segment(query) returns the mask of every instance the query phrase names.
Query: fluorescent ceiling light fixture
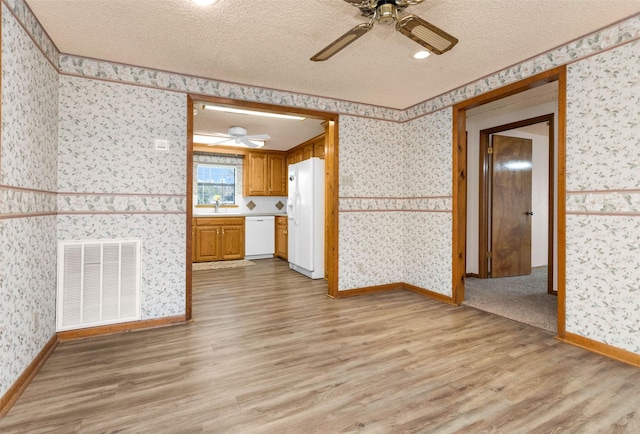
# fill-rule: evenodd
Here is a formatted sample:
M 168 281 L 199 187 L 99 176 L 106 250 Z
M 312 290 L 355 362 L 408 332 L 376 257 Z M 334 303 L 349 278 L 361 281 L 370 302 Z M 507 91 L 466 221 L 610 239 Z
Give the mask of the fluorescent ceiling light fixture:
M 219 0 L 192 0 L 192 2 L 200 6 L 208 6 L 212 5 L 218 1 Z
M 226 136 L 201 135 L 193 134 L 193 142 L 196 143 L 210 145 L 237 146 L 235 147 L 247 147 L 245 144 L 236 142 L 235 138 Z M 258 147 L 262 147 L 265 145 L 265 141 L 261 140 L 248 140 L 254 144 Z
M 306 117 L 274 113 L 257 111 L 227 107 L 210 105 L 204 105 L 203 108 L 206 109 L 229 113 L 242 114 L 269 117 L 285 119 L 298 120 L 304 120 Z
M 429 51 L 425 50 L 422 50 L 415 53 L 414 53 L 412 57 L 419 60 L 424 59 L 430 56 L 431 53 Z

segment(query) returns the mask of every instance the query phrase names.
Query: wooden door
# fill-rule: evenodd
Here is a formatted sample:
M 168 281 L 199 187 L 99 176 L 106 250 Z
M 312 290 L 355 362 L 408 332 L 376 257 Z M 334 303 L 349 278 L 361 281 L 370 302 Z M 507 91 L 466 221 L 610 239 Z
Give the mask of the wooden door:
M 532 160 L 532 140 L 498 135 L 492 135 L 492 189 L 490 240 L 491 238 L 491 277 L 501 277 L 527 275 L 531 273 L 531 224 Z
M 216 261 L 221 259 L 219 238 L 220 234 L 220 226 L 201 226 L 196 228 L 196 244 L 195 261 L 197 262 Z
M 273 154 L 268 154 L 268 175 L 269 195 L 274 196 L 287 196 L 286 170 L 286 159 L 285 155 Z
M 221 228 L 221 260 L 227 260 L 244 259 L 244 247 L 245 243 L 244 230 L 244 226 L 240 225 L 223 225 Z

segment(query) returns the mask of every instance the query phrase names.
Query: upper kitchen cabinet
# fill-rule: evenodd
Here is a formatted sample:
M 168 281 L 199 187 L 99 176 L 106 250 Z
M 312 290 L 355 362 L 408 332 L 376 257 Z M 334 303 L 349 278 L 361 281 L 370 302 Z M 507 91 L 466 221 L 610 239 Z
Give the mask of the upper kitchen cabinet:
M 325 155 L 325 137 L 323 134 L 322 136 L 315 141 L 314 140 L 313 146 L 314 144 L 314 149 L 313 156 L 319 158 L 324 159 Z
M 268 169 L 267 174 L 268 178 L 267 182 L 268 192 L 269 196 L 287 196 L 287 185 L 286 178 L 287 174 L 286 169 L 286 155 L 282 154 L 268 154 L 267 159 L 267 165 Z
M 301 144 L 290 150 L 287 154 L 287 164 L 292 164 L 315 157 L 324 159 L 325 155 L 325 135 L 321 134 Z
M 247 154 L 245 161 L 245 169 L 244 196 L 286 196 L 286 155 L 283 153 L 252 151 Z

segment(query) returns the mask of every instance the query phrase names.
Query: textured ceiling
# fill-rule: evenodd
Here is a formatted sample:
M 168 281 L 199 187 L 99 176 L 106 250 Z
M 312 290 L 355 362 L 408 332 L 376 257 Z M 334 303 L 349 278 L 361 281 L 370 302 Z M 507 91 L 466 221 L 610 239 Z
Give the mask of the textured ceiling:
M 420 16 L 459 38 L 460 42 L 450 52 L 415 62 L 410 55 L 420 47 L 388 26 L 377 24 L 373 30 L 326 62 L 316 63 L 309 61 L 309 57 L 354 26 L 366 21 L 355 7 L 342 0 L 221 0 L 211 7 L 199 7 L 186 0 L 26 0 L 62 53 L 84 56 L 238 83 L 403 109 L 421 102 L 640 12 L 640 0 L 427 0 L 404 11 Z

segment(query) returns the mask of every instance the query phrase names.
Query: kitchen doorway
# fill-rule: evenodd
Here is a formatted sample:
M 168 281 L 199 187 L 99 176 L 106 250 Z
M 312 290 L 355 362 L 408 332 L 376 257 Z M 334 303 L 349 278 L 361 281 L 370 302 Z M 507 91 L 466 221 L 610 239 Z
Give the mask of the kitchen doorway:
M 323 121 L 324 127 L 325 193 L 325 254 L 328 290 L 328 295 L 334 298 L 337 294 L 338 231 L 338 114 L 298 108 L 294 108 L 268 104 L 235 100 L 202 95 L 188 95 L 187 114 L 187 137 L 186 182 L 186 217 L 186 286 L 185 313 L 187 321 L 192 319 L 192 269 L 191 265 L 193 261 L 193 193 L 194 129 L 194 116 L 198 109 L 195 102 L 224 108 L 229 112 L 233 111 L 246 116 L 247 120 L 242 122 L 246 124 L 250 122 L 247 112 L 293 116 Z M 243 158 L 249 155 L 249 151 L 245 148 L 228 148 L 216 145 L 216 151 L 229 155 L 233 155 Z M 298 143 L 292 140 L 291 147 L 295 147 Z M 266 142 L 263 150 L 270 150 Z M 284 147 L 273 151 L 285 151 Z M 255 133 L 247 130 L 250 136 Z M 269 131 L 257 131 L 262 134 Z M 196 147 L 202 144 L 196 143 Z
M 455 105 L 453 110 L 454 132 L 454 156 L 453 160 L 454 180 L 454 201 L 453 218 L 454 222 L 453 241 L 453 297 L 457 305 L 465 302 L 465 277 L 480 275 L 480 241 L 478 236 L 475 240 L 469 237 L 467 233 L 469 222 L 468 215 L 474 213 L 473 198 L 468 195 L 467 190 L 469 183 L 474 184 L 480 177 L 473 175 L 474 170 L 481 171 L 481 167 L 473 167 L 467 164 L 468 153 L 475 151 L 468 143 L 471 139 L 472 133 L 467 134 L 467 113 L 474 109 L 493 103 L 500 105 L 507 98 L 552 83 L 556 85 L 555 120 L 557 118 L 555 164 L 557 176 L 551 184 L 556 190 L 552 204 L 556 215 L 554 228 L 556 235 L 555 247 L 548 250 L 556 252 L 554 265 L 555 282 L 554 286 L 557 290 L 557 335 L 564 337 L 565 318 L 564 297 L 564 282 L 565 214 L 564 203 L 565 193 L 564 184 L 566 88 L 566 67 L 560 67 L 487 93 Z M 471 256 L 476 257 L 475 266 L 466 259 Z M 509 121 L 492 125 L 508 125 Z M 485 237 L 485 245 L 490 244 Z M 486 265 L 486 257 L 481 260 Z M 478 212 L 481 206 L 477 203 Z M 475 221 L 480 220 L 479 214 Z M 549 286 L 547 278 L 547 293 Z

